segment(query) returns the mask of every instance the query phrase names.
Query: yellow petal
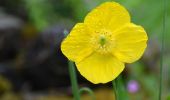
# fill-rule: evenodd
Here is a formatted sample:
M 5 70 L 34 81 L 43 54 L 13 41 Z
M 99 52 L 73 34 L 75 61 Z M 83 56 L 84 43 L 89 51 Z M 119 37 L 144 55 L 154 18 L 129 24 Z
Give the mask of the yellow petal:
M 89 56 L 81 61 L 82 62 L 76 63 L 76 65 L 81 75 L 85 77 L 86 79 L 95 84 L 102 83 L 106 83 L 113 80 L 123 71 L 124 67 L 124 63 L 123 63 L 118 60 L 113 56 L 111 55 L 113 54 L 100 54 L 93 52 L 95 53 L 93 53 Z
M 94 9 L 89 13 L 88 14 L 85 18 L 84 23 L 88 24 L 91 27 L 95 29 L 106 28 L 114 30 L 117 28 L 118 28 L 123 25 L 130 22 L 130 17 L 128 12 L 124 7 L 119 4 L 115 2 L 108 2 L 101 4 L 101 5 Z
M 85 24 L 81 23 L 77 24 L 76 24 L 73 29 L 72 29 L 70 33 L 62 43 L 61 46 L 61 50 L 64 55 L 70 60 L 78 62 L 85 58 L 87 56 L 91 54 L 93 50 L 92 51 L 92 46 L 89 42 L 91 35 L 92 32 L 91 32 Z
M 123 62 L 130 63 L 131 63 L 137 60 L 141 57 L 144 52 L 144 51 L 147 46 L 147 44 L 146 44 L 148 39 L 147 35 L 144 29 L 140 26 L 135 25 L 135 24 L 130 23 L 126 25 L 120 29 L 115 32 L 115 37 L 114 35 L 116 47 L 115 48 L 113 51 L 113 53 L 117 58 Z

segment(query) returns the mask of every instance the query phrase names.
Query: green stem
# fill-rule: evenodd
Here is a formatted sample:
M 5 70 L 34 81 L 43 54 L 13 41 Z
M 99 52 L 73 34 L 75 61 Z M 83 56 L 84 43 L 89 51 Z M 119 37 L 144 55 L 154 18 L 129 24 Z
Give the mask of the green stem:
M 69 66 L 69 70 L 71 82 L 72 88 L 74 99 L 75 100 L 80 100 L 79 89 L 78 88 L 77 79 L 75 67 L 73 62 L 71 61 L 68 62 Z
M 112 82 L 114 94 L 115 96 L 115 100 L 119 100 L 117 95 L 116 84 L 116 80 L 113 80 Z
M 80 96 L 83 92 L 87 92 L 91 95 L 92 99 L 92 100 L 96 100 L 95 96 L 93 92 L 90 88 L 86 87 L 84 87 L 79 90 Z
M 163 17 L 162 28 L 163 26 L 162 35 L 161 47 L 161 51 L 160 64 L 160 71 L 159 84 L 159 100 L 161 100 L 162 94 L 162 86 L 163 78 L 162 80 L 163 74 L 162 76 L 163 72 L 163 59 L 164 51 L 165 37 L 166 23 L 166 12 L 167 14 L 166 8 L 167 4 L 166 6 L 166 0 L 163 0 L 163 11 L 164 9 L 163 13 Z
M 127 91 L 126 91 L 123 81 L 121 74 L 118 78 L 113 81 L 112 82 L 114 88 L 116 100 L 129 100 Z

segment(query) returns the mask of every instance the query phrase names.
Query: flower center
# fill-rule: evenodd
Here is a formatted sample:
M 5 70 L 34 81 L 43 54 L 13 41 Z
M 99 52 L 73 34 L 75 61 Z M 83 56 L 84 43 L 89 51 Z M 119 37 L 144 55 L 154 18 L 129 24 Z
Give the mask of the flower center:
M 91 39 L 91 42 L 93 47 L 95 51 L 101 54 L 107 54 L 111 52 L 112 52 L 113 48 L 114 50 L 115 45 L 115 41 L 113 35 L 112 37 L 112 32 L 108 30 L 103 29 L 99 31 L 96 31 L 96 35 L 95 33 Z
M 106 43 L 106 38 L 103 34 L 102 36 L 101 34 L 99 42 L 101 46 L 104 46 Z

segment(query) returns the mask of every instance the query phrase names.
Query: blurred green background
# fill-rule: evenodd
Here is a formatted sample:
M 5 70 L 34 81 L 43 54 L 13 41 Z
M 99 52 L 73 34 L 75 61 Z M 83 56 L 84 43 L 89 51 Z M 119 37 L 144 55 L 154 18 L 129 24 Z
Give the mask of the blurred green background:
M 69 75 L 67 65 L 67 60 L 61 53 L 60 48 L 60 44 L 64 37 L 63 33 L 65 30 L 69 31 L 77 22 L 83 22 L 83 19 L 90 10 L 103 2 L 110 1 L 114 1 L 112 0 L 0 0 L 0 100 L 72 100 L 72 93 L 70 87 Z M 157 100 L 158 96 L 159 88 L 160 60 L 161 50 L 161 41 L 163 30 L 163 16 L 164 12 L 163 5 L 163 0 L 113 0 L 126 7 L 130 13 L 132 21 L 133 22 L 144 27 L 147 33 L 149 38 L 147 50 L 142 58 L 135 63 L 126 65 L 126 68 L 122 74 L 123 75 L 124 83 L 128 93 L 130 100 Z M 170 23 L 170 17 L 169 13 L 170 9 L 170 1 L 167 0 L 166 14 L 165 41 L 165 50 L 163 56 L 163 90 L 162 88 L 163 96 L 162 94 L 163 100 L 169 100 L 170 94 L 170 54 L 170 45 L 169 47 L 170 39 L 169 29 Z M 94 85 L 85 80 L 77 71 L 78 75 L 79 87 L 87 86 L 93 89 L 96 95 L 97 100 L 114 100 L 111 83 L 105 84 Z M 82 100 L 91 100 L 88 94 L 82 95 Z

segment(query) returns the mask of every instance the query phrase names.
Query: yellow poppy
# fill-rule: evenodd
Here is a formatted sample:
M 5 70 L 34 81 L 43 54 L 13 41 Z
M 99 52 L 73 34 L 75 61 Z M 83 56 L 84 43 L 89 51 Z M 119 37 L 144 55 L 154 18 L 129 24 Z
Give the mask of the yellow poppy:
M 128 12 L 124 7 L 119 4 L 115 2 L 106 2 L 91 11 L 85 18 L 84 22 L 76 24 L 69 34 L 62 43 L 61 45 L 61 49 L 63 53 L 69 60 L 74 61 L 80 74 L 86 78 L 86 79 L 95 84 L 100 83 L 106 83 L 113 80 L 123 71 L 125 62 L 126 63 L 131 63 L 139 59 L 142 55 L 147 45 L 147 35 L 144 29 L 140 26 L 133 24 L 130 20 L 130 16 Z

